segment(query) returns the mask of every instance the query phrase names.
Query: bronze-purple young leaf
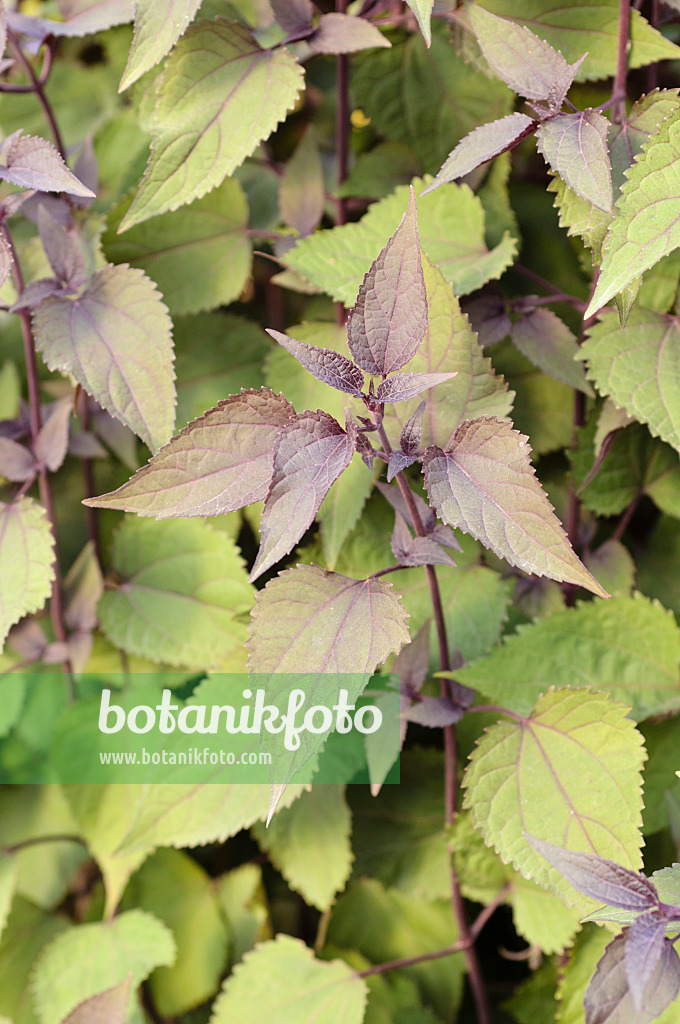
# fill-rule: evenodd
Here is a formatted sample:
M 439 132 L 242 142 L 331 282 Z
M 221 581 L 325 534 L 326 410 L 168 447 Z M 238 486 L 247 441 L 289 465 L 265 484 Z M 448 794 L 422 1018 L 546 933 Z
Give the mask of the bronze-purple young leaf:
M 311 373 L 321 381 L 341 391 L 355 395 L 361 394 L 364 384 L 364 374 L 350 359 L 335 351 L 306 344 L 272 329 L 267 329 L 267 333 L 293 356 Z

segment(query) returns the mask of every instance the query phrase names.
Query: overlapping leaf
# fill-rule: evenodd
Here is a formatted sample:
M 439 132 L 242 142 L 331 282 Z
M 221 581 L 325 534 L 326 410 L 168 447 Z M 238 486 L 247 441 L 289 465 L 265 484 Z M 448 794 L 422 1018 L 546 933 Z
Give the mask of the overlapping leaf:
M 521 113 L 513 113 L 501 119 L 481 126 L 475 129 L 462 140 L 451 153 L 431 184 L 424 190 L 425 195 L 440 185 L 457 179 L 516 144 L 536 127 L 538 122 Z
M 57 150 L 44 139 L 16 132 L 4 140 L 0 148 L 0 178 L 20 187 L 48 192 L 66 192 L 76 196 L 93 198 L 95 194 L 78 180 L 65 164 Z
M 256 672 L 307 672 L 370 673 L 392 653 L 396 653 L 409 640 L 406 625 L 407 614 L 389 583 L 382 579 L 357 580 L 326 571 L 314 565 L 302 565 L 285 571 L 269 583 L 257 596 L 250 632 L 250 670 Z
M 84 1000 L 64 1019 L 63 1024 L 125 1024 L 128 1014 L 128 1008 L 132 979 L 129 975 L 127 979 L 99 993 Z
M 627 935 L 618 935 L 609 944 L 599 962 L 585 995 L 584 1003 L 586 1024 L 629 1024 L 632 1020 L 639 1024 L 648 1024 L 659 1016 L 676 998 L 680 989 L 680 959 L 670 943 L 664 945 L 661 959 L 644 991 L 644 1005 L 638 1013 L 635 1008 L 630 990 L 626 967 L 626 955 Z
M 220 18 L 214 21 L 201 21 L 192 26 L 176 46 L 165 67 L 154 114 L 151 158 L 139 192 L 121 226 L 121 230 L 203 196 L 235 169 L 275 127 L 293 105 L 302 85 L 302 71 L 287 49 L 262 50 L 244 26 Z
M 431 45 L 431 29 L 430 20 L 431 14 L 434 4 L 434 0 L 406 0 L 409 6 L 415 15 L 428 47 Z
M 347 330 L 350 348 L 357 364 L 369 373 L 385 375 L 403 367 L 415 354 L 424 336 L 427 324 L 427 301 L 421 259 L 417 220 L 415 191 L 411 188 L 406 212 L 395 232 L 372 263 L 364 278 L 355 304 L 350 313 Z
M 9 629 L 25 615 L 40 610 L 49 596 L 54 575 L 54 543 L 49 523 L 42 507 L 31 499 L 24 497 L 10 504 L 0 504 L 0 643 L 4 644 Z
M 390 42 L 375 25 L 362 18 L 342 13 L 332 12 L 321 16 L 317 27 L 308 40 L 310 47 L 317 52 L 335 54 L 349 53 L 376 47 L 390 47 Z
M 104 408 L 136 433 L 154 450 L 165 443 L 173 431 L 175 396 L 171 324 L 167 310 L 153 284 L 141 271 L 122 265 L 96 271 L 79 294 L 73 297 L 51 296 L 41 303 L 33 318 L 37 346 L 50 369 L 71 374 Z
M 585 316 L 592 315 L 635 279 L 680 245 L 680 219 L 677 215 L 677 207 L 680 200 L 680 111 L 676 111 L 662 123 L 657 133 L 650 138 L 629 171 L 616 206 L 616 213 L 605 242 L 604 253 L 598 282 Z
M 456 375 L 456 371 L 440 373 L 423 373 L 417 372 L 392 375 L 378 386 L 376 397 L 379 402 L 390 403 L 407 401 L 446 382 Z
M 570 905 L 593 909 L 528 842 L 526 834 L 577 852 L 593 853 L 637 871 L 641 864 L 641 770 L 645 755 L 641 736 L 626 716 L 628 708 L 605 695 L 582 690 L 551 690 L 539 698 L 530 717 L 494 724 L 485 733 L 473 753 L 465 776 L 466 802 L 488 845 L 493 845 L 505 863 L 510 861 L 523 875 L 552 890 Z
M 575 337 L 565 324 L 555 313 L 543 307 L 537 307 L 512 325 L 511 334 L 513 344 L 536 366 L 555 379 L 592 396 L 593 392 L 585 377 L 585 373 L 575 360 L 580 350 Z
M 361 394 L 364 384 L 364 375 L 353 362 L 342 354 L 330 349 L 321 348 L 304 343 L 272 329 L 266 331 L 305 367 L 311 373 L 318 379 L 336 389 L 354 395 Z
M 634 103 L 626 117 L 620 124 L 611 125 L 609 132 L 609 146 L 613 181 L 617 191 L 626 181 L 625 173 L 641 152 L 644 144 L 648 142 L 651 135 L 655 134 L 662 122 L 677 110 L 680 93 L 679 89 L 657 90 L 642 97 Z
M 584 567 L 573 551 L 535 475 L 526 438 L 508 424 L 484 418 L 464 423 L 454 432 L 445 451 L 435 446 L 427 450 L 423 463 L 426 488 L 432 505 L 445 523 L 469 533 L 503 558 L 527 572 L 575 583 L 601 596 L 608 595 Z
M 135 30 L 126 68 L 120 83 L 119 91 L 125 90 L 164 57 L 186 29 L 200 6 L 201 0 L 154 0 L 135 0 Z
M 641 912 L 659 907 L 659 898 L 653 884 L 645 876 L 606 859 L 589 853 L 573 851 L 528 835 L 529 844 L 540 853 L 580 892 L 592 899 L 629 911 Z
M 458 671 L 455 677 L 502 705 L 525 715 L 538 697 L 549 686 L 587 686 L 612 693 L 614 697 L 632 706 L 632 715 L 639 720 L 680 705 L 680 635 L 673 615 L 659 604 L 638 594 L 633 597 L 621 596 L 594 605 L 585 603 L 520 627 L 516 633 L 482 659 Z
M 583 199 L 604 212 L 611 212 L 613 203 L 612 174 L 606 135 L 611 124 L 603 115 L 591 108 L 579 113 L 560 114 L 543 122 L 537 132 L 537 141 L 539 149 L 553 170 Z
M 252 582 L 292 549 L 312 523 L 331 485 L 349 465 L 355 448 L 356 430 L 349 420 L 347 433 L 328 413 L 318 411 L 300 414 L 284 427 L 275 443 L 273 473 L 262 516 L 260 549 L 250 576 Z
M 242 392 L 224 401 L 182 430 L 125 484 L 116 491 L 86 501 L 91 506 L 117 508 L 158 519 L 220 515 L 266 498 L 272 473 L 274 445 L 281 430 L 294 417 L 294 409 L 285 398 L 266 388 Z

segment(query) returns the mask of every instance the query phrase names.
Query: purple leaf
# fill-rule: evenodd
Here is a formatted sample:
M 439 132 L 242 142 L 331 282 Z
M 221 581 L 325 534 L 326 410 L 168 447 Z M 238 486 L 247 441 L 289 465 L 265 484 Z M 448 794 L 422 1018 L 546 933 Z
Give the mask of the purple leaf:
M 512 325 L 511 332 L 512 341 L 516 348 L 537 367 L 550 376 L 594 398 L 594 393 L 586 378 L 583 363 L 574 360 L 580 350 L 575 337 L 563 321 L 552 311 L 539 306 L 529 312 Z
M 441 523 L 437 522 L 430 535 L 434 541 L 440 545 L 462 551 L 462 547 L 451 528 Z
M 419 701 L 413 704 L 403 715 L 408 721 L 432 728 L 442 728 L 460 721 L 464 713 L 464 709 L 458 706 L 447 697 L 424 697 Z
M 10 248 L 5 237 L 4 233 L 0 232 L 0 288 L 7 279 L 11 271 L 13 260 Z
M 399 473 L 416 461 L 416 454 L 411 455 L 399 450 L 393 450 L 390 454 L 387 467 L 387 481 L 389 482 Z
M 41 41 L 49 35 L 60 37 L 78 37 L 99 32 L 110 27 L 132 21 L 134 16 L 134 6 L 132 0 L 101 0 L 86 7 L 74 4 L 68 9 L 61 8 L 66 20 L 62 22 L 53 20 L 27 16 L 16 12 L 8 12 L 8 25 L 15 32 Z
M 11 308 L 11 312 L 20 312 L 26 310 L 32 311 L 43 301 L 50 296 L 63 294 L 63 289 L 61 283 L 55 278 L 46 278 L 29 283 L 24 289 L 19 297 Z
M 93 542 L 89 540 L 71 567 L 63 583 L 65 603 L 64 619 L 67 626 L 74 630 L 87 631 L 95 628 L 97 621 L 97 604 L 104 591 L 104 581 Z
M 37 468 L 32 453 L 22 445 L 5 437 L 0 437 L 0 477 L 13 482 L 23 482 L 31 479 L 37 474 Z
M 430 537 L 412 536 L 403 517 L 397 513 L 391 541 L 392 550 L 399 564 L 409 567 L 439 564 L 456 566 L 455 562 L 448 553 L 435 541 Z
M 638 1012 L 642 1009 L 645 991 L 663 954 L 667 922 L 661 914 L 652 912 L 643 914 L 629 927 L 626 934 L 625 965 L 629 988 L 634 1007 Z
M 585 1018 L 586 1024 L 650 1024 L 677 996 L 680 989 L 680 959 L 670 942 L 664 944 L 661 958 L 645 991 L 643 1006 L 639 1012 L 635 1010 L 629 988 L 625 962 L 626 933 L 617 936 L 606 948 L 593 976 L 584 998 Z
M 420 450 L 422 438 L 422 425 L 423 417 L 427 402 L 423 400 L 411 416 L 406 422 L 402 428 L 400 435 L 400 446 L 403 453 L 410 456 L 415 456 Z
M 506 423 L 489 417 L 464 422 L 456 429 L 444 451 L 435 446 L 428 448 L 423 461 L 426 489 L 431 503 L 438 515 L 447 525 L 464 530 L 506 560 L 527 572 L 583 586 L 602 597 L 609 595 L 584 567 L 572 549 L 547 497 L 535 475 L 526 438 Z
M 525 27 L 493 15 L 475 3 L 468 5 L 467 12 L 485 57 L 493 70 L 517 93 L 531 100 L 547 100 L 553 109 L 559 109 L 582 61 L 569 66 L 562 54 Z
M 0 150 L 0 178 L 21 187 L 48 192 L 65 192 L 78 196 L 94 197 L 94 193 L 77 179 L 68 168 L 55 148 L 51 144 L 39 137 L 23 136 L 18 132 L 5 139 Z
M 52 296 L 43 301 L 33 315 L 36 344 L 50 369 L 70 373 L 98 403 L 136 433 L 154 450 L 165 443 L 173 431 L 175 396 L 171 321 L 155 285 L 142 271 L 123 265 L 109 265 L 91 275 L 85 288 L 75 297 Z
M 189 424 L 166 445 L 124 485 L 115 491 L 86 501 L 90 506 L 116 508 L 159 519 L 219 515 L 265 499 L 269 487 L 273 468 L 274 446 L 282 428 L 294 418 L 295 410 L 285 398 L 266 388 L 259 390 L 245 390 L 239 395 L 231 397 Z
M 403 517 L 411 528 L 415 529 L 412 518 L 398 485 L 389 486 L 379 481 L 375 484 L 393 509 Z M 414 494 L 413 498 L 426 534 L 430 534 L 435 529 L 436 517 L 432 510 L 419 495 Z
M 299 32 L 311 24 L 314 9 L 311 0 L 270 0 L 271 7 L 276 21 L 285 32 L 290 34 Z
M 558 115 L 542 123 L 537 132 L 538 148 L 553 170 L 581 197 L 597 208 L 609 213 L 613 208 L 613 195 L 611 169 L 607 138 L 610 122 L 600 113 L 591 109 L 582 112 Z
M 74 234 L 66 230 L 53 218 L 44 206 L 40 205 L 38 211 L 38 224 L 41 242 L 46 255 L 57 280 L 64 283 L 69 290 L 75 290 L 83 284 L 88 276 L 83 253 Z
M 355 395 L 361 395 L 364 384 L 364 375 L 354 363 L 346 357 L 330 349 L 321 348 L 304 343 L 272 329 L 267 329 L 267 333 L 301 363 L 310 373 L 323 382 L 341 391 Z
M 358 365 L 371 374 L 384 375 L 400 369 L 410 360 L 419 348 L 427 329 L 427 300 L 421 260 L 417 221 L 415 192 L 411 186 L 407 211 L 395 232 L 367 272 L 360 288 L 356 304 L 349 314 L 348 335 L 351 352 Z
M 332 484 L 349 465 L 355 448 L 356 428 L 348 421 L 349 431 L 345 432 L 333 417 L 323 411 L 301 413 L 281 431 L 275 446 L 273 472 L 262 515 L 260 548 L 249 578 L 251 582 L 291 551 L 311 524 Z
M 464 302 L 463 311 L 469 318 L 472 328 L 477 335 L 480 345 L 484 348 L 490 347 L 505 339 L 510 333 L 512 324 L 507 311 L 507 304 L 503 296 L 490 288 L 486 288 L 478 296 Z
M 309 46 L 318 53 L 343 54 L 376 47 L 390 47 L 391 43 L 374 25 L 362 18 L 340 13 L 328 13 L 321 16 L 317 29 L 308 39 Z
M 658 907 L 659 899 L 653 884 L 644 876 L 609 860 L 596 855 L 568 850 L 527 834 L 527 841 L 567 879 L 573 887 L 590 898 L 623 910 L 643 911 Z
M 35 455 L 38 461 L 54 473 L 63 463 L 68 448 L 69 422 L 73 406 L 72 401 L 68 398 L 55 403 L 50 412 L 49 416 L 42 426 L 37 436 L 35 444 Z
M 461 140 L 448 157 L 433 181 L 420 193 L 423 197 L 441 185 L 455 180 L 467 174 L 478 166 L 490 160 L 516 145 L 535 130 L 540 122 L 520 113 L 513 113 L 507 116 L 476 128 Z
M 375 456 L 373 448 L 365 433 L 358 433 L 356 441 L 356 450 L 360 455 L 365 465 L 370 469 L 372 469 Z
M 401 692 L 407 695 L 419 692 L 428 674 L 429 666 L 430 642 L 430 620 L 428 619 L 410 643 L 405 646 L 398 654 L 393 664 L 393 671 L 399 674 Z
M 383 403 L 405 401 L 414 397 L 426 390 L 448 380 L 457 375 L 457 371 L 443 373 L 410 373 L 396 374 L 381 382 L 377 390 L 377 400 Z

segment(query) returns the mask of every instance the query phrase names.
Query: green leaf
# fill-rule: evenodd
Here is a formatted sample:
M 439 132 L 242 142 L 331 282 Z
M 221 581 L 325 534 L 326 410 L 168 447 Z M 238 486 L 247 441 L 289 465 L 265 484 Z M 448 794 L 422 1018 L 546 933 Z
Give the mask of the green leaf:
M 496 248 L 489 252 L 484 241 L 484 214 L 480 201 L 466 185 L 447 184 L 423 200 L 417 215 L 421 247 L 438 267 L 459 296 L 474 291 L 487 281 L 498 277 L 514 258 L 515 242 L 507 233 Z M 372 205 L 359 223 L 346 225 L 317 233 L 301 241 L 285 255 L 287 264 L 340 302 L 352 307 L 364 276 L 377 252 L 397 227 L 408 196 L 408 186 L 401 186 L 389 197 Z M 414 178 L 413 187 L 418 195 L 425 183 Z
M 637 159 L 630 169 L 616 205 L 616 212 L 605 242 L 601 271 L 594 294 L 584 315 L 589 317 L 607 303 L 631 282 L 680 245 L 680 220 L 676 217 L 677 204 L 680 199 L 680 111 L 676 111 L 662 123 L 657 133 L 644 145 Z
M 318 224 L 323 214 L 324 200 L 324 183 L 322 162 L 313 126 L 309 126 L 286 166 L 281 182 L 279 194 L 279 206 L 283 222 L 294 228 L 303 236 L 310 234 Z
M 345 541 L 357 522 L 374 485 L 375 474 L 371 473 L 356 455 L 353 460 L 331 487 L 319 511 L 317 518 L 320 524 L 320 531 L 326 567 L 334 571 L 340 552 Z
M 323 962 L 315 959 L 312 951 L 299 940 L 281 933 L 274 941 L 260 944 L 248 954 L 227 981 L 214 1006 L 210 1024 L 230 1024 L 235 1020 L 247 1018 L 253 1024 L 311 1024 L 321 1019 L 327 1024 L 362 1024 L 367 996 L 366 984 L 342 961 Z M 253 1001 L 253 991 L 258 993 L 257 1001 Z M 262 985 L 263 977 L 267 983 Z
M 513 910 L 513 921 L 518 933 L 532 946 L 538 946 L 544 954 L 561 952 L 571 946 L 575 935 L 580 929 L 581 913 L 579 909 L 565 906 L 563 902 L 532 881 L 525 880 L 521 875 L 514 875 L 509 900 Z
M 638 585 L 641 591 L 653 598 L 658 598 L 668 608 L 672 609 L 680 620 L 680 578 L 675 570 L 680 551 L 680 522 L 667 516 L 662 516 L 658 524 L 649 537 L 637 560 L 637 569 Z
M 674 318 L 636 307 L 631 311 L 627 326 L 621 329 L 616 314 L 606 314 L 591 329 L 580 355 L 588 364 L 588 375 L 602 394 L 610 396 L 617 406 L 648 425 L 652 434 L 661 438 L 680 451 L 680 330 Z
M 640 720 L 679 705 L 680 633 L 672 615 L 658 603 L 638 595 L 611 598 L 608 602 L 584 603 L 519 627 L 516 633 L 482 659 L 456 672 L 456 679 L 476 689 L 494 701 L 521 714 L 527 714 L 540 694 L 550 686 L 586 686 L 605 691 L 632 706 L 633 718 Z
M 255 825 L 254 832 L 260 846 L 267 854 L 293 890 L 299 892 L 308 904 L 322 911 L 328 910 L 335 901 L 336 894 L 344 888 L 350 873 L 353 859 L 350 841 L 351 817 L 342 786 L 313 785 L 310 791 L 302 794 L 291 807 L 278 812 L 266 829 L 263 824 Z
M 188 30 L 167 61 L 160 83 L 153 121 L 151 158 L 138 194 L 121 224 L 121 230 L 201 197 L 217 185 L 252 153 L 259 142 L 267 137 L 294 104 L 302 87 L 303 72 L 287 49 L 262 50 L 244 26 L 219 18 L 214 21 L 200 21 Z
M 678 718 L 674 717 L 661 721 L 643 723 L 641 730 L 643 734 L 648 757 L 644 775 L 644 793 L 643 832 L 648 835 L 669 827 L 670 821 L 666 793 L 676 795 L 678 783 L 675 773 L 675 766 L 680 763 L 680 731 L 678 727 Z M 662 896 L 663 902 L 669 902 Z
M 542 122 L 537 132 L 537 142 L 539 150 L 552 168 L 578 196 L 606 213 L 611 213 L 613 205 L 612 175 L 606 135 L 611 124 L 603 115 L 591 108 L 579 113 L 560 114 Z
M 251 246 L 246 233 L 248 221 L 248 205 L 241 186 L 235 179 L 226 179 L 218 188 L 184 209 L 155 218 L 149 223 L 133 228 L 121 237 L 116 230 L 129 204 L 126 200 L 112 211 L 102 243 L 108 258 L 116 263 L 126 263 L 141 270 L 156 282 L 172 315 L 194 313 L 228 304 L 238 298 L 246 283 L 251 269 Z M 190 264 L 191 274 L 186 273 Z
M 17 882 L 18 866 L 15 856 L 11 853 L 1 852 L 0 857 L 0 936 L 7 923 Z
M 607 945 L 612 941 L 611 932 L 604 928 L 591 926 L 586 927 L 577 940 L 565 970 L 560 974 L 556 994 L 560 1004 L 559 1018 L 560 1024 L 585 1024 L 584 998 L 587 988 Z
M 600 596 L 608 595 L 581 563 L 573 551 L 535 474 L 526 438 L 506 424 L 493 419 L 482 418 L 464 423 L 454 432 L 445 452 L 436 447 L 429 448 L 423 462 L 426 489 L 431 503 L 442 520 L 451 527 L 463 529 L 503 558 L 527 572 L 583 586 Z
M 635 564 L 626 547 L 618 540 L 610 539 L 591 552 L 584 556 L 584 564 L 601 582 L 612 596 L 630 596 L 635 583 Z
M 268 915 L 262 881 L 262 869 L 258 864 L 247 863 L 220 876 L 216 883 L 216 894 L 229 927 L 230 943 L 230 960 L 232 964 L 241 960 L 244 954 L 253 947 L 257 941 L 267 937 Z
M 36 964 L 32 980 L 33 997 L 40 1024 L 58 1024 L 83 1001 L 124 981 L 131 974 L 133 991 L 157 966 L 171 964 L 175 956 L 175 945 L 170 931 L 156 918 L 140 910 L 132 910 L 107 922 L 81 925 L 62 933 L 43 950 Z M 128 1011 L 132 1009 L 134 997 L 132 992 Z
M 43 911 L 19 895 L 14 900 L 6 928 L 0 946 L 0 1014 L 6 1015 L 13 1024 L 38 1024 L 39 1020 L 33 1009 L 30 986 L 26 982 L 34 968 L 36 959 L 44 948 L 59 934 L 73 927 L 65 917 Z
M 170 50 L 192 20 L 201 4 L 201 0 L 171 0 L 170 4 L 165 0 L 135 0 L 135 30 L 127 65 L 119 87 L 119 92 L 125 90 L 162 59 Z
M 592 250 L 592 260 L 594 265 L 599 265 L 602 258 L 602 248 L 611 220 L 611 214 L 598 209 L 575 193 L 559 176 L 555 176 L 548 186 L 548 191 L 556 195 L 554 206 L 558 209 L 560 226 L 566 228 L 569 236 L 579 235 L 587 247 Z
M 566 5 L 560 0 L 484 0 L 484 6 L 487 11 L 525 26 L 562 53 L 567 61 L 577 61 L 587 53 L 586 59 L 576 73 L 576 81 L 606 78 L 615 75 L 617 62 L 619 6 L 618 0 L 577 0 Z M 650 26 L 637 10 L 632 10 L 630 25 L 631 48 L 628 57 L 628 66 L 632 69 L 664 59 L 678 59 L 678 48 Z
M 173 430 L 175 397 L 171 324 L 166 308 L 153 283 L 139 270 L 124 266 L 109 265 L 93 274 L 77 297 L 51 296 L 41 303 L 33 317 L 36 345 L 50 369 L 70 374 L 109 412 L 140 436 L 154 450 L 166 442 Z
M 431 45 L 431 29 L 430 20 L 431 14 L 434 4 L 434 0 L 407 0 L 408 5 L 416 16 L 420 28 L 428 47 Z
M 228 930 L 221 913 L 212 881 L 205 871 L 185 853 L 172 849 L 161 849 L 152 855 L 132 878 L 126 892 L 124 907 L 135 907 L 152 914 L 169 928 L 175 939 L 177 953 L 173 965 L 158 967 L 149 978 L 149 989 L 157 1012 L 164 1017 L 177 1016 L 204 1002 L 217 992 L 227 960 Z
M 614 187 L 618 191 L 625 183 L 627 170 L 634 162 L 651 136 L 657 132 L 660 124 L 676 111 L 680 94 L 678 88 L 668 90 L 655 90 L 636 101 L 623 121 L 619 124 L 610 125 L 609 134 L 609 144 Z
M 245 629 L 238 617 L 250 609 L 253 594 L 235 545 L 226 535 L 212 530 L 204 523 L 179 520 L 159 523 L 140 519 L 126 519 L 114 539 L 113 564 L 122 581 L 118 587 L 103 594 L 98 608 L 102 628 L 111 641 L 124 650 L 172 665 L 192 667 L 218 667 L 233 649 L 241 646 L 245 639 Z
M 509 416 L 514 395 L 503 378 L 495 374 L 490 359 L 486 357 L 466 316 L 461 312 L 458 300 L 439 269 L 424 257 L 423 263 L 428 305 L 428 326 L 423 343 L 407 365 L 407 370 L 415 372 L 454 372 L 458 375 L 443 387 L 431 388 L 426 395 L 427 406 L 423 420 L 423 447 L 433 444 L 444 446 L 460 422 L 483 415 L 505 417 Z M 386 425 L 396 445 L 398 432 L 414 412 L 422 398 L 418 397 L 387 410 Z M 398 429 L 392 428 L 393 419 L 398 423 Z
M 116 491 L 85 501 L 91 506 L 116 508 L 159 519 L 220 515 L 263 499 L 267 493 L 273 469 L 274 446 L 282 428 L 293 419 L 294 409 L 283 396 L 264 389 L 245 391 L 224 401 L 182 430 L 125 484 Z
M 8 504 L 0 504 L 0 644 L 4 644 L 9 629 L 25 615 L 40 610 L 49 596 L 54 575 L 54 544 L 50 525 L 43 508 L 31 499 L 25 497 Z
M 637 871 L 641 865 L 641 769 L 645 757 L 642 738 L 626 715 L 628 708 L 605 695 L 583 690 L 555 690 L 551 687 L 537 702 L 529 717 L 496 724 L 487 730 L 473 752 L 464 780 L 466 807 L 471 808 L 474 821 L 505 862 L 511 862 L 522 875 L 552 889 L 567 905 L 593 910 L 593 902 L 575 893 L 569 883 L 526 842 L 526 833 L 573 850 L 598 854 Z
M 585 377 L 583 369 L 575 360 L 579 352 L 579 347 L 576 339 L 564 322 L 553 312 L 543 307 L 538 307 L 529 312 L 512 325 L 511 336 L 513 344 L 536 366 L 555 379 L 592 397 L 593 392 Z

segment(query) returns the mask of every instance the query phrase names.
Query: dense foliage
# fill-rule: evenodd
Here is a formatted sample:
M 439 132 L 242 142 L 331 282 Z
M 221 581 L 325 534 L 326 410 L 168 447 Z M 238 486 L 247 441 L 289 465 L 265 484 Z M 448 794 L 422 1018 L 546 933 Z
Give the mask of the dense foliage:
M 458 6 L 454 0 L 25 0 L 0 6 L 0 687 L 0 1024 L 224 1024 L 245 1018 L 261 1024 L 428 1024 L 553 1021 L 562 1024 L 676 1024 L 680 1019 L 680 790 L 680 586 L 680 4 L 675 0 L 482 0 Z M 121 706 L 154 705 L 165 687 L 184 710 L 266 678 L 272 693 L 298 674 L 319 674 L 400 708 L 400 784 L 386 747 L 362 738 L 353 785 L 301 783 L 294 773 L 306 759 L 321 778 L 340 748 L 323 732 L 275 783 L 172 782 L 172 773 L 130 783 L 90 784 L 100 736 L 87 726 L 104 685 Z

